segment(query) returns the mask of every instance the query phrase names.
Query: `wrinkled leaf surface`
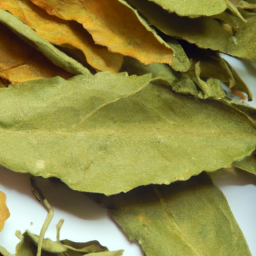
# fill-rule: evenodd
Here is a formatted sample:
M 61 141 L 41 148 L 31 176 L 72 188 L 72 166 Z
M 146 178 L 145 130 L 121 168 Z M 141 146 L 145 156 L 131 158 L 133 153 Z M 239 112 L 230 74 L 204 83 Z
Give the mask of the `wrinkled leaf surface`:
M 63 180 L 67 185 L 76 190 L 112 194 L 130 190 L 135 187 L 152 183 L 168 184 L 177 180 L 185 180 L 203 171 L 214 171 L 222 167 L 228 167 L 235 161 L 251 154 L 256 146 L 256 133 L 254 124 L 249 120 L 247 116 L 226 103 L 210 100 L 200 100 L 172 92 L 169 88 L 157 83 L 148 84 L 150 80 L 150 76 L 134 77 L 128 77 L 122 74 L 99 73 L 91 78 L 80 76 L 73 78 L 68 81 L 58 78 L 19 84 L 0 91 L 0 124 L 0 142 L 2 146 L 0 157 L 0 163 L 10 169 L 21 172 L 27 172 L 45 177 L 57 177 Z
M 140 11 L 150 24 L 154 25 L 164 33 L 170 36 L 186 40 L 202 48 L 220 51 L 240 58 L 247 59 L 256 60 L 256 56 L 255 23 L 256 17 L 255 13 L 251 13 L 244 11 L 242 13 L 243 17 L 248 21 L 245 23 L 239 18 L 230 13 L 226 12 L 212 17 L 202 17 L 193 19 L 185 17 L 181 17 L 175 14 L 167 12 L 157 5 L 146 0 L 129 0 L 129 3 Z M 226 24 L 225 19 L 229 22 Z M 223 23 L 221 20 L 224 18 Z
M 181 1 L 177 0 L 150 0 L 148 1 L 154 2 L 169 12 L 174 12 L 181 16 L 197 17 L 198 16 L 210 16 L 221 13 L 222 12 L 227 8 L 227 1 L 225 0 L 192 0 L 194 1 L 186 0 Z
M 164 63 L 171 63 L 173 58 L 173 52 L 149 26 L 147 23 L 138 16 L 136 11 L 129 7 L 125 1 L 121 0 L 112 0 L 110 5 L 109 0 L 93 1 L 95 0 L 83 1 L 75 0 L 71 2 L 67 0 L 63 1 L 60 9 L 58 0 L 32 0 L 33 3 L 43 8 L 50 14 L 66 20 L 75 20 L 82 24 L 86 30 L 90 33 L 97 44 L 107 46 L 110 51 L 120 53 L 123 55 L 130 56 L 135 58 L 146 64 L 157 62 Z
M 116 72 L 121 68 L 123 57 L 119 54 L 109 52 L 106 48 L 95 44 L 91 36 L 82 26 L 73 21 L 66 21 L 50 15 L 46 12 L 28 0 L 12 0 L 8 1 L 0 0 L 0 8 L 9 11 L 23 22 L 33 29 L 44 38 L 53 44 L 60 46 L 71 48 L 75 48 L 81 50 L 86 57 L 89 64 L 97 70 Z
M 206 255 L 210 256 L 221 255 L 225 256 L 236 255 L 251 255 L 243 235 L 229 207 L 225 197 L 219 189 L 215 187 L 207 174 L 203 173 L 197 177 L 193 177 L 187 181 L 174 183 L 168 186 L 149 186 L 137 188 L 125 194 L 109 197 L 102 197 L 97 199 L 109 209 L 109 213 L 128 236 L 131 241 L 136 240 L 140 245 L 147 256 L 152 256 L 159 255 L 163 256 L 178 255 L 187 255 L 191 256 Z
M 43 242 L 43 246 L 41 254 L 43 256 L 81 256 L 85 255 L 92 256 L 120 256 L 123 254 L 123 250 L 115 251 L 100 251 L 96 253 L 90 253 L 78 252 L 76 249 L 80 248 L 74 248 L 74 250 L 69 249 L 61 242 L 63 241 L 56 241 L 56 242 L 49 239 L 44 239 Z M 17 245 L 16 250 L 16 256 L 35 256 L 37 252 L 37 246 L 38 236 L 32 234 L 28 231 L 27 231 L 22 235 L 22 239 L 21 242 Z M 80 243 L 73 243 L 78 245 Z
M 46 40 L 40 36 L 34 31 L 14 16 L 11 14 L 1 9 L 0 10 L 0 22 L 7 26 L 21 37 L 25 39 L 28 43 L 41 52 L 52 62 L 56 65 L 73 74 L 82 74 L 86 76 L 91 76 L 89 70 L 84 67 L 79 63 L 62 52 L 55 47 Z
M 37 79 L 54 77 L 55 76 L 60 76 L 67 79 L 74 76 L 61 68 L 55 65 L 44 56 L 43 54 L 32 47 L 27 43 L 20 38 L 7 27 L 0 23 L 0 76 L 6 80 L 12 83 L 17 83 Z
M 148 1 L 154 2 L 169 12 L 176 12 L 178 15 L 183 16 L 195 17 L 200 16 L 210 16 L 221 13 L 222 12 L 227 8 L 227 1 L 225 0 L 216 0 L 218 1 L 210 0 L 192 0 L 194 1 L 186 0 L 182 1 L 176 0 L 150 0 Z

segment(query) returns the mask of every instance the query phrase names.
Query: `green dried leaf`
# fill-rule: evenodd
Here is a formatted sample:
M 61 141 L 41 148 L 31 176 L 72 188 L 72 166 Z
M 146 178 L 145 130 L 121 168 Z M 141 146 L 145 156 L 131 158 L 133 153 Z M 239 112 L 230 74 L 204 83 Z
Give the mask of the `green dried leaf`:
M 67 248 L 72 250 L 76 252 L 89 253 L 95 253 L 108 251 L 107 247 L 102 246 L 98 241 L 92 241 L 84 243 L 79 243 L 68 240 L 61 240 L 61 243 Z
M 0 22 L 4 24 L 24 39 L 42 53 L 50 60 L 56 65 L 64 69 L 73 74 L 82 74 L 89 77 L 91 75 L 89 71 L 79 63 L 62 52 L 56 48 L 46 40 L 44 39 L 26 25 L 19 20 L 11 14 L 5 11 L 0 9 Z
M 246 22 L 246 21 L 235 5 L 233 3 L 229 1 L 228 4 L 228 8 L 230 11 L 231 12 L 236 16 L 242 20 L 240 21 Z
M 72 78 L 68 81 L 58 78 L 24 83 L 5 89 L 0 89 L 0 142 L 2 149 L 0 155 L 0 164 L 15 171 L 26 172 L 45 177 L 58 177 L 75 190 L 104 193 L 108 195 L 130 190 L 135 187 L 152 183 L 161 184 L 168 184 L 177 180 L 186 180 L 204 170 L 213 171 L 222 167 L 228 167 L 236 160 L 250 155 L 256 146 L 256 132 L 254 124 L 249 120 L 247 116 L 226 103 L 210 100 L 200 100 L 172 92 L 169 88 L 157 82 L 149 84 L 150 79 L 148 75 L 140 77 L 129 77 L 124 74 L 99 73 L 91 78 L 80 76 Z
M 219 80 L 213 78 L 209 78 L 207 81 L 203 81 L 200 77 L 201 73 L 200 63 L 199 62 L 195 64 L 195 70 L 196 80 L 195 78 L 196 83 L 200 88 L 203 92 L 205 96 L 203 97 L 206 98 L 211 98 L 218 99 L 225 98 L 225 93 L 222 88 Z
M 14 256 L 10 254 L 4 247 L 0 246 L 0 255 L 3 256 Z
M 176 255 L 187 255 L 192 256 L 205 255 L 214 256 L 219 255 L 226 256 L 235 255 L 239 256 L 244 255 L 251 255 L 243 235 L 229 207 L 225 197 L 219 189 L 215 187 L 207 174 L 203 173 L 184 182 L 177 182 L 168 186 L 150 186 L 137 188 L 127 193 L 109 197 L 95 195 L 99 202 L 106 206 L 113 218 L 128 236 L 131 241 L 136 240 L 140 245 L 147 256 L 152 256 L 159 255 L 163 256 Z
M 178 41 L 169 39 L 167 43 L 170 46 L 174 53 L 174 57 L 173 60 L 170 65 L 175 71 L 185 72 L 188 71 L 191 65 L 191 64 L 182 46 L 180 45 Z
M 69 256 L 82 256 L 86 254 L 86 255 L 91 256 L 120 256 L 123 254 L 123 250 L 115 251 L 100 251 L 96 253 L 90 253 L 78 252 L 79 247 L 76 249 L 72 250 L 68 248 L 61 242 L 55 242 L 49 239 L 44 239 L 43 241 L 43 245 L 42 249 L 41 256 L 64 256 L 62 255 Z M 22 239 L 21 242 L 17 245 L 16 250 L 16 255 L 14 256 L 35 256 L 37 252 L 38 240 L 38 236 L 32 234 L 28 231 L 27 231 L 22 235 Z M 9 256 L 9 254 L 3 254 L 3 256 Z M 79 243 L 72 243 L 74 244 L 79 246 Z M 1 254 L 1 249 L 0 252 Z
M 227 1 L 225 0 L 220 0 L 216 1 L 212 0 L 192 0 L 194 1 L 186 0 L 182 1 L 182 2 L 178 0 L 150 0 L 148 1 L 154 2 L 169 12 L 174 12 L 181 16 L 197 17 L 200 16 L 210 16 L 221 13 L 222 12 L 227 8 Z
M 231 165 L 242 170 L 246 171 L 255 175 L 256 175 L 256 161 L 254 153 L 253 155 L 247 157 L 241 160 L 236 161 Z
M 255 9 L 256 7 L 256 1 L 253 1 L 249 2 L 251 1 L 246 1 L 240 0 L 236 5 L 238 9 L 246 9 L 250 10 L 251 9 Z
M 143 74 L 152 73 L 154 78 L 160 78 L 166 81 L 174 91 L 181 93 L 194 95 L 200 98 L 213 98 L 218 99 L 227 97 L 220 85 L 220 81 L 232 87 L 236 82 L 229 68 L 223 59 L 217 54 L 212 51 L 203 50 L 196 47 L 185 47 L 185 48 L 192 64 L 189 71 L 184 73 L 179 73 L 174 71 L 165 65 L 156 63 L 146 66 L 136 60 L 129 58 L 125 58 L 122 70 L 132 74 L 140 75 Z
M 219 15 L 212 17 L 203 17 L 192 19 L 185 17 L 181 17 L 175 14 L 167 12 L 157 5 L 146 0 L 128 0 L 131 5 L 137 9 L 146 19 L 149 23 L 155 26 L 164 33 L 173 37 L 183 39 L 201 48 L 208 49 L 208 48 L 235 56 L 240 58 L 247 59 L 256 60 L 256 45 L 255 34 L 256 26 L 255 28 L 256 17 L 255 13 L 246 12 L 245 10 L 241 10 L 242 15 L 247 21 L 245 24 L 240 18 L 235 16 L 231 13 L 225 12 Z M 222 21 L 225 19 L 228 23 Z

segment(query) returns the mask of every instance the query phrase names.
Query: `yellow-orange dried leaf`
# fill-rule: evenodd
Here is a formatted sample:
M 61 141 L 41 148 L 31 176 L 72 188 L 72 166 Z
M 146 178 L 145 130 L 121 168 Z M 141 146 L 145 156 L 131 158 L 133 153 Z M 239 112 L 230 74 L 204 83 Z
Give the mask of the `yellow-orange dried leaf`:
M 108 48 L 95 44 L 90 34 L 84 29 L 82 25 L 74 21 L 65 21 L 49 14 L 42 9 L 36 6 L 28 0 L 0 0 L 0 8 L 9 11 L 23 22 L 36 31 L 40 35 L 53 44 L 70 48 L 75 48 L 82 51 L 90 65 L 97 70 L 103 71 L 118 72 L 121 67 L 123 60 L 123 56 L 117 53 L 108 52 Z
M 2 192 L 0 190 L 0 232 L 3 229 L 5 221 L 9 218 L 10 214 L 8 209 L 6 205 L 6 195 Z
M 50 61 L 41 53 L 29 45 L 21 39 L 8 28 L 2 24 L 0 24 L 0 77 L 9 81 L 14 84 L 15 83 L 31 80 L 43 78 L 48 78 L 56 76 L 60 76 L 66 79 L 74 76 L 61 68 L 55 65 Z
M 110 51 L 120 53 L 124 55 L 133 57 L 139 60 L 143 63 L 147 65 L 155 62 L 160 63 L 171 63 L 173 58 L 173 52 L 142 19 L 138 17 L 137 13 L 122 0 L 102 0 L 98 1 L 92 0 L 83 1 L 75 0 L 63 0 L 60 5 L 59 0 L 30 0 L 35 4 L 43 8 L 50 14 L 65 20 L 75 20 L 82 24 L 92 36 L 96 43 L 102 45 L 107 46 Z

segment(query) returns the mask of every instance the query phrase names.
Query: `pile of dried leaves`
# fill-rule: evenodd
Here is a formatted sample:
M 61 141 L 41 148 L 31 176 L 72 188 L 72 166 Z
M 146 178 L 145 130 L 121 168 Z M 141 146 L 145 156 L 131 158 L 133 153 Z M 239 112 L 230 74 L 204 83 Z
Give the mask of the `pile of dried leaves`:
M 72 189 L 90 193 L 93 198 L 107 207 L 111 215 L 132 241 L 136 239 L 147 256 L 198 255 L 246 256 L 251 254 L 242 233 L 237 224 L 221 191 L 215 187 L 207 173 L 231 166 L 256 174 L 256 162 L 253 154 L 256 147 L 256 109 L 231 99 L 225 88 L 229 88 L 232 93 L 252 100 L 252 93 L 230 64 L 219 55 L 223 53 L 250 61 L 256 61 L 256 0 L 99 0 L 0 0 L 0 164 L 16 172 L 29 173 L 35 176 L 59 178 Z M 40 243 L 43 255 L 121 255 L 122 251 L 110 252 L 95 242 L 93 246 L 99 251 L 72 250 L 73 242 L 49 241 L 26 232 L 17 248 L 17 255 L 35 255 Z M 2 214 L 2 205 L 0 196 L 0 228 L 8 214 Z M 0 255 L 9 255 L 5 250 L 0 248 Z

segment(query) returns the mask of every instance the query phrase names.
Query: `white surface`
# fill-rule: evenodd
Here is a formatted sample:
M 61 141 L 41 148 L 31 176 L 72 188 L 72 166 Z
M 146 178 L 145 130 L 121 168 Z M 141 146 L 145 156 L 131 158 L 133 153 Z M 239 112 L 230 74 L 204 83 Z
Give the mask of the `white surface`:
M 88 199 L 85 194 L 73 191 L 64 186 L 52 181 L 46 181 L 44 188 L 45 195 L 55 211 L 54 217 L 46 234 L 46 236 L 56 241 L 56 225 L 60 219 L 65 219 L 61 232 L 61 239 L 69 239 L 78 242 L 84 242 L 92 240 L 98 240 L 102 245 L 106 246 L 111 250 L 125 249 L 124 256 L 141 256 L 143 255 L 138 246 L 134 243 L 130 243 L 125 236 L 111 220 L 107 215 L 105 210 Z M 20 241 L 13 235 L 17 229 L 23 232 L 27 229 L 38 235 L 45 219 L 47 212 L 34 197 L 30 191 L 29 176 L 24 174 L 15 173 L 0 167 L 0 190 L 4 192 L 7 196 L 7 204 L 11 213 L 10 217 L 6 223 L 4 228 L 0 235 L 0 245 L 4 246 L 10 253 L 14 253 L 16 244 Z M 214 177 L 214 182 L 220 187 L 227 198 L 234 215 L 240 226 L 244 234 L 250 248 L 253 256 L 256 256 L 256 205 L 255 201 L 256 195 L 256 177 L 252 175 L 241 173 L 240 175 L 227 178 L 219 177 Z M 231 62 L 239 73 L 249 85 L 253 86 L 256 74 L 255 69 L 249 65 L 245 66 L 240 62 L 226 57 Z M 256 94 L 256 89 L 252 89 L 255 96 Z

